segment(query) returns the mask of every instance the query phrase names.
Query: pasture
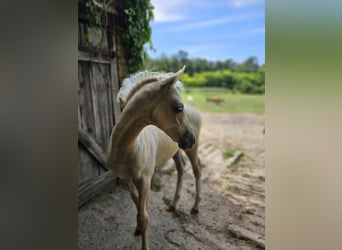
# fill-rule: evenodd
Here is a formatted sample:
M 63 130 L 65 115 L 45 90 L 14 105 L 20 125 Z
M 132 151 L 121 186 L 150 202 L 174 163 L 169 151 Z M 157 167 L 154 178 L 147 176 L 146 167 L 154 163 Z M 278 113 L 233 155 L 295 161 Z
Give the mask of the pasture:
M 249 95 L 245 94 L 233 93 L 229 90 L 224 88 L 187 88 L 185 87 L 181 93 L 183 99 L 185 104 L 189 105 L 200 111 L 208 112 L 221 113 L 227 112 L 228 113 L 248 113 L 263 114 L 265 109 L 265 95 Z M 209 102 L 206 100 L 211 98 L 218 98 L 224 100 L 219 105 L 213 102 Z M 190 95 L 194 101 L 188 101 Z

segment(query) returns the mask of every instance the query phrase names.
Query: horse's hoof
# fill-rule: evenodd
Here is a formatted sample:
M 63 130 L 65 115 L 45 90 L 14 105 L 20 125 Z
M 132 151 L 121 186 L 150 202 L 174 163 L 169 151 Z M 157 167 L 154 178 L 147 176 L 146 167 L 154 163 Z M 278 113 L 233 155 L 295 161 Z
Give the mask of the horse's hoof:
M 141 231 L 138 229 L 136 229 L 134 235 L 137 236 L 141 235 Z
M 174 206 L 169 206 L 167 210 L 169 212 L 174 212 L 176 210 Z
M 196 215 L 199 213 L 199 210 L 195 208 L 192 208 L 191 210 L 191 214 Z

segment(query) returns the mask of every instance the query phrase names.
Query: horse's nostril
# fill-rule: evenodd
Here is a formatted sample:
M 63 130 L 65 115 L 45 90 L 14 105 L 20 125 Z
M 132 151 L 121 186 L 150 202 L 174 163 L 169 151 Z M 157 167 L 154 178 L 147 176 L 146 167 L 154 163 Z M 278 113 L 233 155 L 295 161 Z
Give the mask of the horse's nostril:
M 185 148 L 190 148 L 196 143 L 196 139 L 194 135 L 190 132 L 188 131 L 186 132 L 185 132 L 183 136 L 181 138 L 179 143 L 180 147 L 184 149 Z

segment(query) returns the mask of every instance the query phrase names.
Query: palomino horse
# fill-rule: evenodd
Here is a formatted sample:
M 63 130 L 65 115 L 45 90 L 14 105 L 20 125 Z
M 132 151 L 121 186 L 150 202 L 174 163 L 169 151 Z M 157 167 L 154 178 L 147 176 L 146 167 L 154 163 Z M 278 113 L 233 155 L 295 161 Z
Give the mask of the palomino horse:
M 183 164 L 179 148 L 183 149 L 189 158 L 192 166 L 196 181 L 196 193 L 195 202 L 191 210 L 192 213 L 198 213 L 198 207 L 200 200 L 200 178 L 201 174 L 200 163 L 197 152 L 201 120 L 199 113 L 191 108 L 184 105 L 176 87 L 179 83 L 178 79 L 183 75 L 185 66 L 179 72 L 166 74 L 150 72 L 140 72 L 124 80 L 123 86 L 118 95 L 118 101 L 123 102 L 124 108 L 112 132 L 108 146 L 108 166 L 116 176 L 128 181 L 132 198 L 137 208 L 137 223 L 136 234 L 142 234 L 142 249 L 149 249 L 147 236 L 148 220 L 147 206 L 150 189 L 151 181 L 155 168 L 164 165 L 172 156 L 175 161 L 178 174 L 176 193 L 169 210 L 175 210 L 179 198 L 182 184 Z M 137 196 L 134 185 L 138 192 Z

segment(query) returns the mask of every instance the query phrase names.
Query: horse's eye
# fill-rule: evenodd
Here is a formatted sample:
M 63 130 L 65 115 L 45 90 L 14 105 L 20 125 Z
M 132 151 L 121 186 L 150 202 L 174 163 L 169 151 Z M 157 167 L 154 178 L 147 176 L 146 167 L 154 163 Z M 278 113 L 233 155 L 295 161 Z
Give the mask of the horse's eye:
M 184 106 L 183 105 L 179 105 L 175 107 L 175 112 L 178 113 L 182 112 L 184 108 Z

